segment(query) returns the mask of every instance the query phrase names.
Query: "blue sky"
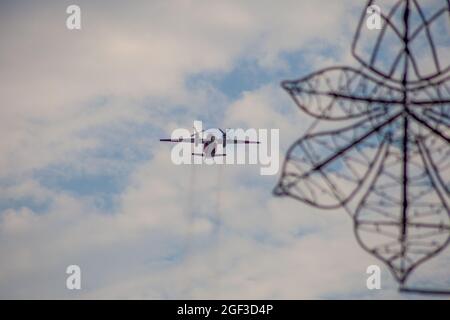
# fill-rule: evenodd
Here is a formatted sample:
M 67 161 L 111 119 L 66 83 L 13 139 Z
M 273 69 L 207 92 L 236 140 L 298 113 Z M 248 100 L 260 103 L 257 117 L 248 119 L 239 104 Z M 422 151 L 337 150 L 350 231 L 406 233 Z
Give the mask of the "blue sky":
M 191 128 L 194 120 L 202 120 L 209 127 L 232 127 L 279 128 L 282 155 L 313 121 L 301 112 L 279 85 L 282 80 L 298 78 L 325 66 L 356 64 L 350 53 L 351 39 L 363 6 L 360 1 L 286 1 L 282 5 L 271 1 L 150 1 L 114 2 L 78 1 L 82 11 L 82 31 L 69 31 L 65 28 L 66 8 L 70 1 L 7 1 L 0 4 L 0 35 L 3 39 L 0 57 L 0 94 L 2 98 L 0 158 L 0 298 L 377 298 L 409 298 L 396 292 L 397 286 L 386 268 L 357 245 L 350 220 L 343 211 L 324 212 L 289 199 L 274 198 L 271 194 L 279 176 L 260 176 L 258 166 L 195 167 L 175 166 L 170 162 L 170 147 L 157 141 L 179 127 Z M 449 278 L 447 253 L 422 268 L 417 281 Z M 77 293 L 65 288 L 65 269 L 70 263 L 82 267 L 83 289 Z M 382 266 L 383 290 L 371 292 L 365 288 L 366 269 L 371 263 Z

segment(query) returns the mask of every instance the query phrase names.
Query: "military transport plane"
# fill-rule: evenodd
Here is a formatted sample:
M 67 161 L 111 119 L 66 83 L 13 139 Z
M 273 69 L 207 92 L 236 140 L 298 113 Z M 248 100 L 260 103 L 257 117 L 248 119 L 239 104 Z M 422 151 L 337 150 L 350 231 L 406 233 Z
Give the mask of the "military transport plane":
M 201 130 L 202 133 L 206 131 L 216 130 L 221 132 L 221 137 L 219 138 L 212 134 L 208 134 L 206 138 L 200 137 L 200 132 L 196 131 L 194 127 L 194 132 L 189 138 L 183 137 L 176 139 L 159 139 L 163 142 L 184 143 L 195 143 L 197 146 L 200 142 L 203 146 L 203 153 L 192 153 L 193 156 L 200 156 L 210 158 L 221 156 L 226 156 L 226 154 L 217 154 L 216 149 L 218 144 L 222 144 L 224 151 L 227 144 L 260 144 L 260 141 L 238 140 L 237 138 L 227 139 L 227 132 L 219 128 L 217 129 Z

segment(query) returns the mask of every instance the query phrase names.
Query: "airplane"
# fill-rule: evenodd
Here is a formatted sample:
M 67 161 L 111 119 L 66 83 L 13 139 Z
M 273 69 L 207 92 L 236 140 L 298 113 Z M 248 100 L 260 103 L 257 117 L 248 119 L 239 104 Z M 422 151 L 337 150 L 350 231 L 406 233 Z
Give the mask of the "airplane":
M 237 138 L 231 139 L 226 139 L 226 132 L 219 128 L 215 129 L 222 133 L 222 137 L 218 140 L 215 135 L 209 133 L 206 139 L 199 137 L 200 133 L 194 128 L 194 133 L 188 138 L 181 137 L 177 139 L 160 139 L 161 142 L 186 143 L 196 143 L 194 144 L 202 143 L 203 147 L 203 153 L 192 153 L 193 156 L 200 156 L 210 158 L 221 156 L 226 156 L 226 154 L 217 154 L 216 151 L 218 143 L 222 145 L 224 150 L 227 144 L 260 144 L 260 141 L 238 140 Z M 205 129 L 200 132 L 206 131 Z

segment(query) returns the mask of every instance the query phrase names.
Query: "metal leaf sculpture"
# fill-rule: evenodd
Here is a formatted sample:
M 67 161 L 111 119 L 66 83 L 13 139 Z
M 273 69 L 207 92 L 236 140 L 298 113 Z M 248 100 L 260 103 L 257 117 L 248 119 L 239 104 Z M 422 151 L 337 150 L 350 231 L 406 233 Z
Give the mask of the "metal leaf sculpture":
M 402 289 L 410 273 L 420 264 L 443 250 L 450 241 L 450 48 L 450 1 L 433 1 L 434 8 L 426 7 L 417 0 L 401 0 L 388 4 L 372 0 L 367 3 L 352 44 L 352 54 L 362 65 L 360 70 L 350 67 L 332 67 L 316 72 L 298 80 L 285 81 L 281 84 L 302 111 L 315 118 L 317 123 L 325 123 L 332 130 L 315 132 L 313 128 L 291 146 L 286 156 L 281 178 L 273 193 L 291 197 L 316 207 L 326 209 L 345 208 L 353 219 L 356 238 L 363 248 L 387 264 Z M 366 10 L 375 3 L 389 14 L 381 13 L 382 25 L 381 30 L 370 30 L 365 26 Z

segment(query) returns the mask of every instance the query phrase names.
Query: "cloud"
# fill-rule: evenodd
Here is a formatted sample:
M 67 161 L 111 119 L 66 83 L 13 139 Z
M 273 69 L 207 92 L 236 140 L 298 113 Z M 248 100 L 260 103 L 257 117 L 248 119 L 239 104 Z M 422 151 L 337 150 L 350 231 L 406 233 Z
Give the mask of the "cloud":
M 257 166 L 199 167 L 174 166 L 170 161 L 170 146 L 157 144 L 157 139 L 179 126 L 189 127 L 194 119 L 202 119 L 219 125 L 264 128 L 280 128 L 282 152 L 304 131 L 311 121 L 302 115 L 277 84 L 286 70 L 298 68 L 287 56 L 301 51 L 303 65 L 318 67 L 349 59 L 342 39 L 348 39 L 347 31 L 357 18 L 349 8 L 360 7 L 359 2 L 311 1 L 284 1 L 283 5 L 270 1 L 138 1 L 126 5 L 122 2 L 81 1 L 83 31 L 71 32 L 64 28 L 66 2 L 24 2 L 0 5 L 2 52 L 0 56 L 0 97 L 3 107 L 0 112 L 0 186 L 2 210 L 0 214 L 0 297 L 5 298 L 252 298 L 397 297 L 393 281 L 383 268 L 386 290 L 376 293 L 365 290 L 365 268 L 376 261 L 357 246 L 349 219 L 340 212 L 322 212 L 286 199 L 273 198 L 270 194 L 278 176 L 261 177 Z M 256 89 L 242 90 L 238 97 L 231 98 L 211 81 L 231 73 L 244 61 L 251 61 L 274 76 Z M 83 289 L 80 293 L 65 290 L 65 267 L 77 263 L 82 267 Z M 109 191 L 108 180 L 98 187 L 92 187 L 90 177 L 114 177 L 120 186 L 114 193 Z M 104 209 L 96 201 L 104 193 L 113 198 L 114 205 Z M 75 177 L 87 180 L 70 187 L 63 183 Z M 189 80 L 197 75 L 205 76 L 203 82 L 191 86 Z
M 211 3 L 207 2 L 173 1 L 136 2 L 124 10 L 120 2 L 110 2 L 106 8 L 101 2 L 81 2 L 83 30 L 79 32 L 65 30 L 65 3 L 41 2 L 37 3 L 25 1 L 15 6 L 8 4 L 2 15 L 1 35 L 4 45 L 2 49 L 0 87 L 3 105 L 2 114 L 0 152 L 10 157 L 2 157 L 0 164 L 2 171 L 27 170 L 60 161 L 62 157 L 95 147 L 96 139 L 79 139 L 77 132 L 107 116 L 109 121 L 124 121 L 142 116 L 142 98 L 151 97 L 163 100 L 170 104 L 182 104 L 194 106 L 199 93 L 188 91 L 184 84 L 189 75 L 207 72 L 225 72 L 231 69 L 240 56 L 249 56 L 260 61 L 274 60 L 284 50 L 294 50 L 311 41 L 331 37 L 343 9 L 333 4 L 335 16 L 320 10 L 320 5 L 313 1 L 303 3 L 287 2 L 283 7 L 270 2 L 263 4 L 232 2 Z M 297 19 L 303 11 L 315 12 L 315 18 Z M 107 97 L 104 108 L 94 109 L 99 97 Z M 317 21 L 322 21 L 315 33 L 305 33 L 305 29 L 317 26 Z M 144 108 L 153 110 L 157 108 L 154 102 Z

